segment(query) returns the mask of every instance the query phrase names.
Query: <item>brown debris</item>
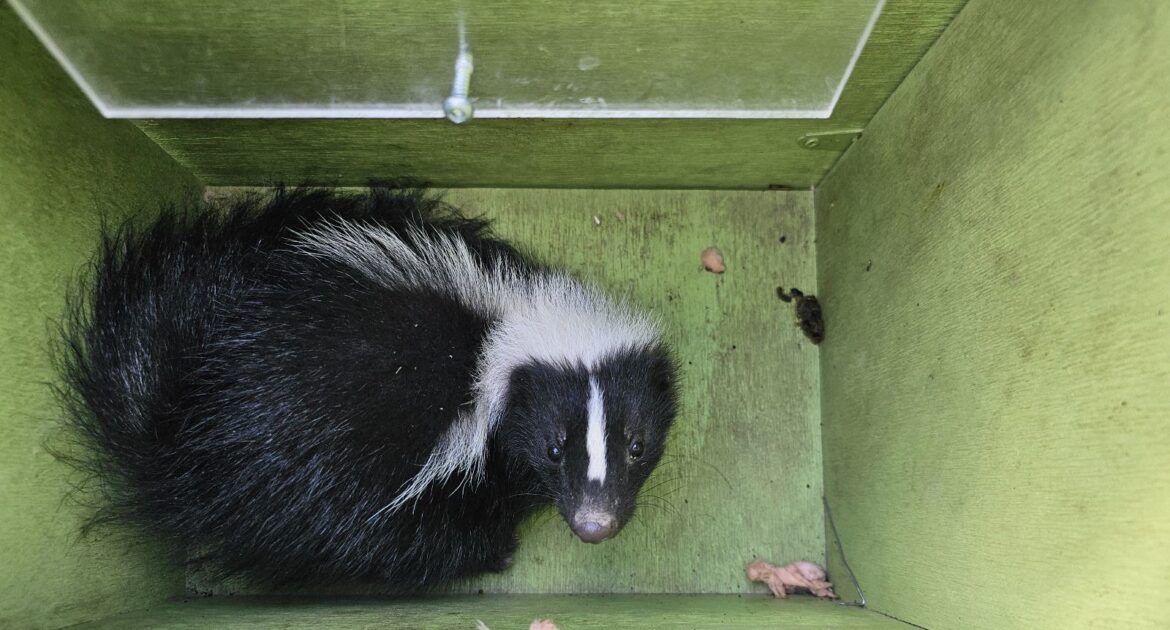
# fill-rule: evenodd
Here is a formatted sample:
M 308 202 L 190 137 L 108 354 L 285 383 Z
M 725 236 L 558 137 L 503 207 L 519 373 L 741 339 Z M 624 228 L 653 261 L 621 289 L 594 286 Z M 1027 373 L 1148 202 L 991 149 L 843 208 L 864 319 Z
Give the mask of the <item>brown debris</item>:
M 837 595 L 832 590 L 832 584 L 826 580 L 826 574 L 823 568 L 813 562 L 797 561 L 778 567 L 762 560 L 756 560 L 746 567 L 746 575 L 750 581 L 766 583 L 774 596 L 783 600 L 789 594 L 801 591 L 806 591 L 820 598 L 836 599 Z
M 814 345 L 824 340 L 825 330 L 821 307 L 814 295 L 806 295 L 796 288 L 792 288 L 790 293 L 786 293 L 782 287 L 777 287 L 776 291 L 778 298 L 787 303 L 795 301 L 795 308 L 797 319 L 797 324 Z
M 702 252 L 701 257 L 702 264 L 705 270 L 713 273 L 720 274 L 727 270 L 722 253 L 717 247 L 709 247 Z

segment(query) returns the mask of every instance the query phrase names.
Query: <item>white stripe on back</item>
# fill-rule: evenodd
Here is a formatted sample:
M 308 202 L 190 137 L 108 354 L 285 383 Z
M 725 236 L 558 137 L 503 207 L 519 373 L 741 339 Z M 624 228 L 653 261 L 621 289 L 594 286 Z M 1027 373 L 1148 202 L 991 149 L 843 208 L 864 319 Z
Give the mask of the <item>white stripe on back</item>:
M 588 425 L 586 439 L 588 459 L 587 479 L 603 483 L 606 475 L 606 449 L 605 420 L 603 400 L 603 394 L 593 376 L 589 376 L 590 394 L 588 405 Z
M 423 467 L 403 488 L 398 496 L 369 519 L 393 513 L 407 502 L 421 495 L 430 484 L 447 479 L 458 472 L 467 473 L 466 482 L 474 484 L 484 479 L 488 441 L 504 413 L 512 374 L 518 366 L 532 362 L 554 365 L 582 365 L 591 370 L 605 357 L 656 345 L 660 328 L 655 320 L 560 271 L 539 269 L 534 273 L 497 256 L 482 261 L 459 235 L 414 227 L 397 232 L 384 226 L 362 224 L 336 219 L 297 233 L 291 243 L 292 249 L 311 257 L 340 261 L 386 287 L 441 291 L 492 323 L 477 363 L 473 408 L 462 410 L 428 457 Z M 591 380 L 590 418 L 596 400 L 597 415 L 596 448 L 590 451 L 589 479 L 605 479 L 604 415 L 601 392 Z

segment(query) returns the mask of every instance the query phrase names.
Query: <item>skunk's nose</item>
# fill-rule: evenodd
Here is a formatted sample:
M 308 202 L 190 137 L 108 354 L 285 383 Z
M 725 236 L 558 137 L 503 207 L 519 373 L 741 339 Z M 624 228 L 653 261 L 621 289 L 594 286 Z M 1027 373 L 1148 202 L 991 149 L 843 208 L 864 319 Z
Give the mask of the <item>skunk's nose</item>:
M 592 512 L 583 513 L 579 512 L 574 518 L 571 524 L 571 530 L 583 541 L 589 543 L 599 543 L 613 536 L 617 532 L 616 520 L 611 514 Z

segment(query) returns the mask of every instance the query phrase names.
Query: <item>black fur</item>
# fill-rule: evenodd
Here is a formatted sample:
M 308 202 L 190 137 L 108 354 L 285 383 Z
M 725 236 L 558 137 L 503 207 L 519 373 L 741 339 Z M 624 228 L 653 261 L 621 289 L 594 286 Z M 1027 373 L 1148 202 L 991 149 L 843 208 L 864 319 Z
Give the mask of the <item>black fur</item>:
M 233 202 L 218 211 L 168 211 L 141 228 L 128 224 L 105 235 L 89 282 L 73 298 L 62 365 L 71 424 L 90 446 L 89 468 L 105 483 L 107 498 L 98 520 L 129 520 L 198 551 L 198 560 L 225 574 L 242 574 L 269 588 L 371 582 L 390 592 L 413 592 L 460 577 L 506 567 L 516 544 L 514 529 L 534 507 L 555 501 L 564 513 L 580 491 L 569 479 L 584 446 L 571 449 L 559 472 L 548 467 L 546 440 L 581 430 L 582 390 L 564 384 L 584 376 L 571 368 L 528 365 L 515 373 L 509 413 L 488 444 L 486 478 L 475 484 L 458 475 L 432 487 L 410 505 L 385 517 L 376 517 L 420 467 L 462 406 L 471 404 L 473 377 L 484 336 L 492 323 L 438 291 L 390 290 L 338 262 L 306 256 L 286 246 L 292 231 L 329 219 L 377 223 L 398 232 L 411 225 L 458 235 L 486 265 L 497 259 L 534 274 L 539 268 L 507 244 L 491 236 L 484 221 L 468 219 L 423 192 L 376 188 L 365 194 L 342 194 L 320 190 L 282 190 Z M 635 494 L 659 457 L 675 411 L 674 368 L 663 347 L 607 359 L 598 376 L 614 389 L 610 453 L 622 464 L 622 523 L 632 514 Z M 630 432 L 643 436 L 648 452 L 637 461 L 624 459 Z

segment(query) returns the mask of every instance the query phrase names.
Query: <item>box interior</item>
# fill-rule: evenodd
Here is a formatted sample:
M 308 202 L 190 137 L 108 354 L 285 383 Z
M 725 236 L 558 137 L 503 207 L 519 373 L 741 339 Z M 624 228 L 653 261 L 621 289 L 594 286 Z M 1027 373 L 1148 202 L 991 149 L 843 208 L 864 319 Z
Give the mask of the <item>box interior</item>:
M 1170 411 L 1170 124 L 1170 7 L 1159 1 L 1065 5 L 971 0 L 935 41 L 962 3 L 890 1 L 834 117 L 826 121 L 477 121 L 463 128 L 441 121 L 119 121 L 103 120 L 7 5 L 0 5 L 0 60 L 0 92 L 6 139 L 0 146 L 0 287 L 0 558 L 0 626 L 23 627 L 476 627 L 521 627 L 536 617 L 552 617 L 565 627 L 624 627 L 1163 627 L 1170 624 L 1170 436 L 1163 428 Z M 346 597 L 255 598 L 236 585 L 206 583 L 163 546 L 125 531 L 79 536 L 85 487 L 49 450 L 70 448 L 56 428 L 48 350 L 66 287 L 91 254 L 98 225 L 171 202 L 283 180 L 350 185 L 388 174 L 418 176 L 449 188 L 450 201 L 495 220 L 500 233 L 663 316 L 684 363 L 686 397 L 668 458 L 648 486 L 647 506 L 620 538 L 597 547 L 578 544 L 554 514 L 528 522 L 514 568 L 415 602 Z M 866 600 L 866 609 L 807 599 L 773 600 L 743 578 L 743 565 L 755 558 L 822 561 L 846 601 Z M 776 286 L 814 290 L 824 305 L 828 335 L 818 348 L 803 338 Z M 862 128 L 865 134 L 847 150 L 808 151 L 795 143 L 804 132 Z M 698 253 L 711 244 L 723 249 L 729 270 L 718 276 L 700 270 Z
M 848 559 L 874 608 L 926 627 L 1158 627 L 1170 624 L 1170 546 L 1170 440 L 1166 431 L 1170 379 L 1170 97 L 1170 6 L 1160 3 L 1050 5 L 971 2 L 866 128 L 867 132 L 816 190 L 818 286 L 834 335 L 820 353 L 825 486 Z
M 645 486 L 638 518 L 618 537 L 602 545 L 580 544 L 557 513 L 551 509 L 528 522 L 511 570 L 451 587 L 463 593 L 756 593 L 743 579 L 743 558 L 762 556 L 821 558 L 824 552 L 816 349 L 792 323 L 792 308 L 776 298 L 775 286 L 815 286 L 811 195 L 807 192 L 454 189 L 444 197 L 470 214 L 492 217 L 496 233 L 527 248 L 541 260 L 557 260 L 587 280 L 647 307 L 664 321 L 685 382 L 680 421 L 671 435 L 668 454 Z M 720 246 L 733 273 L 712 274 L 702 270 L 698 255 L 710 245 Z M 197 592 L 240 593 L 238 586 L 209 584 L 195 577 L 189 584 Z M 786 375 L 777 383 L 769 374 Z

